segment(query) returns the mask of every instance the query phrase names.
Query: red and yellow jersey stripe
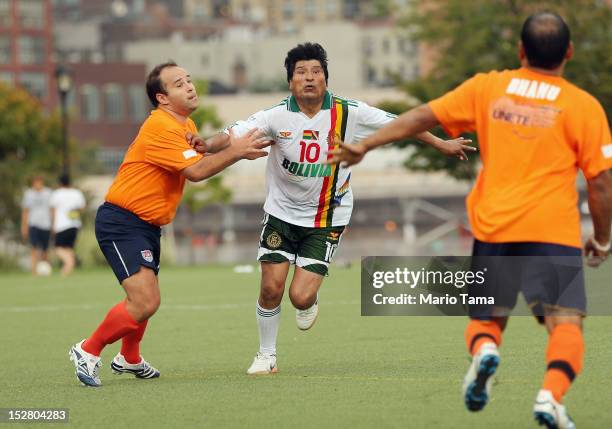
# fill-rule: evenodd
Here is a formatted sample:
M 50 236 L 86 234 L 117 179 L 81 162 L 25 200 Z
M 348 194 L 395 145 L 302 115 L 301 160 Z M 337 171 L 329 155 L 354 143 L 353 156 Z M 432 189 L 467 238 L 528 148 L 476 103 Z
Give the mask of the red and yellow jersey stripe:
M 315 228 L 332 226 L 333 211 L 334 207 L 332 203 L 336 192 L 339 164 L 331 164 L 332 171 L 330 176 L 324 178 L 321 191 L 319 198 L 319 203 L 315 220 L 314 226 Z M 338 140 L 344 141 L 346 130 L 348 114 L 348 105 L 346 100 L 334 97 L 331 112 L 331 125 L 328 140 L 328 152 L 338 147 Z M 328 159 L 332 157 L 329 153 Z

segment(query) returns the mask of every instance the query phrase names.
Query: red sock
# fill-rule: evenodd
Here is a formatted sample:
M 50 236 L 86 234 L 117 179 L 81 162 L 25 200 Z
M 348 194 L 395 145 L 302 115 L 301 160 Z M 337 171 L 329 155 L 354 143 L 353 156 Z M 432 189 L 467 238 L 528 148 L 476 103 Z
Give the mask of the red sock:
M 471 355 L 475 354 L 484 343 L 488 342 L 492 342 L 499 346 L 501 344 L 502 334 L 501 327 L 494 321 L 472 319 L 466 328 L 465 335 L 466 344 L 469 352 Z
M 94 332 L 82 345 L 83 350 L 98 357 L 105 346 L 114 342 L 137 329 L 139 325 L 127 311 L 125 302 L 124 300 L 110 309 L 103 321 Z
M 130 333 L 122 338 L 122 342 L 121 353 L 124 357 L 127 362 L 131 364 L 136 364 L 140 363 L 141 358 L 139 345 L 144 335 L 147 325 L 148 319 L 143 321 L 138 324 L 138 329 Z
M 548 344 L 546 356 L 547 368 L 542 388 L 551 391 L 556 401 L 561 402 L 562 398 L 569 388 L 572 382 L 582 369 L 584 353 L 584 342 L 582 333 L 580 329 L 576 324 L 558 324 L 550 334 Z

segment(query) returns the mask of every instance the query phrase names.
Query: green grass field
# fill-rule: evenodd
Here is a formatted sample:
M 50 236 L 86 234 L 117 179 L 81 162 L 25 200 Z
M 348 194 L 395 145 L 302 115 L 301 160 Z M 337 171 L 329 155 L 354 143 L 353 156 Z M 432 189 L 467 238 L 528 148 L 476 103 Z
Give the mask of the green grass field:
M 258 347 L 254 305 L 258 290 L 259 274 L 234 274 L 230 267 L 164 268 L 161 273 L 162 307 L 150 323 L 142 348 L 143 355 L 163 373 L 158 380 L 137 380 L 128 376 L 113 376 L 108 365 L 119 347 L 118 342 L 103 351 L 102 389 L 84 388 L 77 381 L 67 355 L 70 345 L 90 334 L 104 316 L 109 307 L 124 297 L 110 270 L 80 272 L 65 281 L 56 275 L 49 278 L 32 278 L 26 274 L 3 274 L 0 278 L 0 407 L 69 407 L 72 427 L 211 427 L 300 427 L 513 428 L 532 427 L 531 406 L 542 380 L 546 334 L 530 317 L 515 317 L 509 324 L 502 349 L 502 362 L 490 405 L 480 413 L 468 414 L 460 396 L 460 384 L 468 363 L 463 337 L 465 317 L 360 317 L 359 269 L 334 269 L 322 288 L 320 317 L 311 331 L 301 332 L 295 327 L 294 310 L 288 300 L 284 302 L 278 347 L 279 374 L 251 378 L 244 374 Z M 612 427 L 610 368 L 612 364 L 612 317 L 591 317 L 586 320 L 587 353 L 584 370 L 565 401 L 580 429 Z

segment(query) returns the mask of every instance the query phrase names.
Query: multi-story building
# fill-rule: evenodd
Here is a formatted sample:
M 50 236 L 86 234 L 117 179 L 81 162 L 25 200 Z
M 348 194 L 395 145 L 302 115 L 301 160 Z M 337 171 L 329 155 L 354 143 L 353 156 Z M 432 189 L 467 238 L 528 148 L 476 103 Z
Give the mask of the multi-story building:
M 109 172 L 114 171 L 122 160 L 125 150 L 134 139 L 144 119 L 150 111 L 150 106 L 146 96 L 145 85 L 146 70 L 144 64 L 106 63 L 101 64 L 89 63 L 73 63 L 68 65 L 74 77 L 74 84 L 69 98 L 70 124 L 70 135 L 79 142 L 93 142 L 99 145 L 98 157 Z
M 0 80 L 13 85 L 24 87 L 32 94 L 41 100 L 46 107 L 50 107 L 55 103 L 56 97 L 54 73 L 51 0 L 0 0 Z
M 248 91 L 263 82 L 278 88 L 285 80 L 284 60 L 286 52 L 299 43 L 310 41 L 321 43 L 328 52 L 330 75 L 330 85 L 337 91 L 349 92 L 366 87 L 390 86 L 395 76 L 408 80 L 416 77 L 419 69 L 417 48 L 404 34 L 396 32 L 393 22 L 388 20 L 366 23 L 345 20 L 336 22 L 332 25 L 322 22 L 312 24 L 297 33 L 272 35 L 260 32 L 249 26 L 241 25 L 228 26 L 219 36 L 203 40 L 190 40 L 180 37 L 142 40 L 124 44 L 124 59 L 128 61 L 139 61 L 147 64 L 147 68 L 151 68 L 156 64 L 171 58 L 189 70 L 193 76 L 239 90 Z

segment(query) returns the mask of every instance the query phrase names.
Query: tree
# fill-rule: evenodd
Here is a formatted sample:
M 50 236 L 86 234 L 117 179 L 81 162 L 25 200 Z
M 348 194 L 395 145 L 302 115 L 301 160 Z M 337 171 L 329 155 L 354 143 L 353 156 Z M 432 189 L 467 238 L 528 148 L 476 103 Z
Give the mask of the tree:
M 424 2 L 414 0 L 408 13 L 399 23 L 400 29 L 434 53 L 436 61 L 432 71 L 428 75 L 413 82 L 404 83 L 402 87 L 412 97 L 423 103 L 434 99 L 455 87 L 478 72 L 519 67 L 518 42 L 523 21 L 531 13 L 543 10 L 553 10 L 565 17 L 571 29 L 576 54 L 566 67 L 565 77 L 597 98 L 605 108 L 608 118 L 612 117 L 612 26 L 612 9 L 609 2 L 598 0 L 545 0 L 536 2 L 527 0 L 431 0 Z M 477 156 L 472 156 L 473 160 L 467 164 L 444 158 L 438 153 L 411 140 L 400 142 L 400 146 L 414 145 L 418 148 L 411 154 L 406 164 L 411 168 L 430 171 L 445 170 L 455 178 L 466 179 L 474 178 Z M 403 111 L 415 104 L 408 103 L 401 107 Z
M 198 130 L 200 130 L 204 127 L 207 127 L 211 129 L 218 129 L 223 126 L 223 122 L 220 119 L 214 106 L 201 106 L 196 111 L 191 114 L 191 118 L 194 122 Z M 208 82 L 201 79 L 196 79 L 194 82 L 197 94 L 202 97 L 208 93 Z
M 30 176 L 34 174 L 39 174 L 49 177 L 55 177 L 60 170 L 61 156 L 61 131 L 59 118 L 55 115 L 49 116 L 45 115 L 38 100 L 29 95 L 26 91 L 8 86 L 0 83 L 0 219 L 2 219 L 2 230 L 11 233 L 15 233 L 19 224 L 20 210 L 20 198 Z

